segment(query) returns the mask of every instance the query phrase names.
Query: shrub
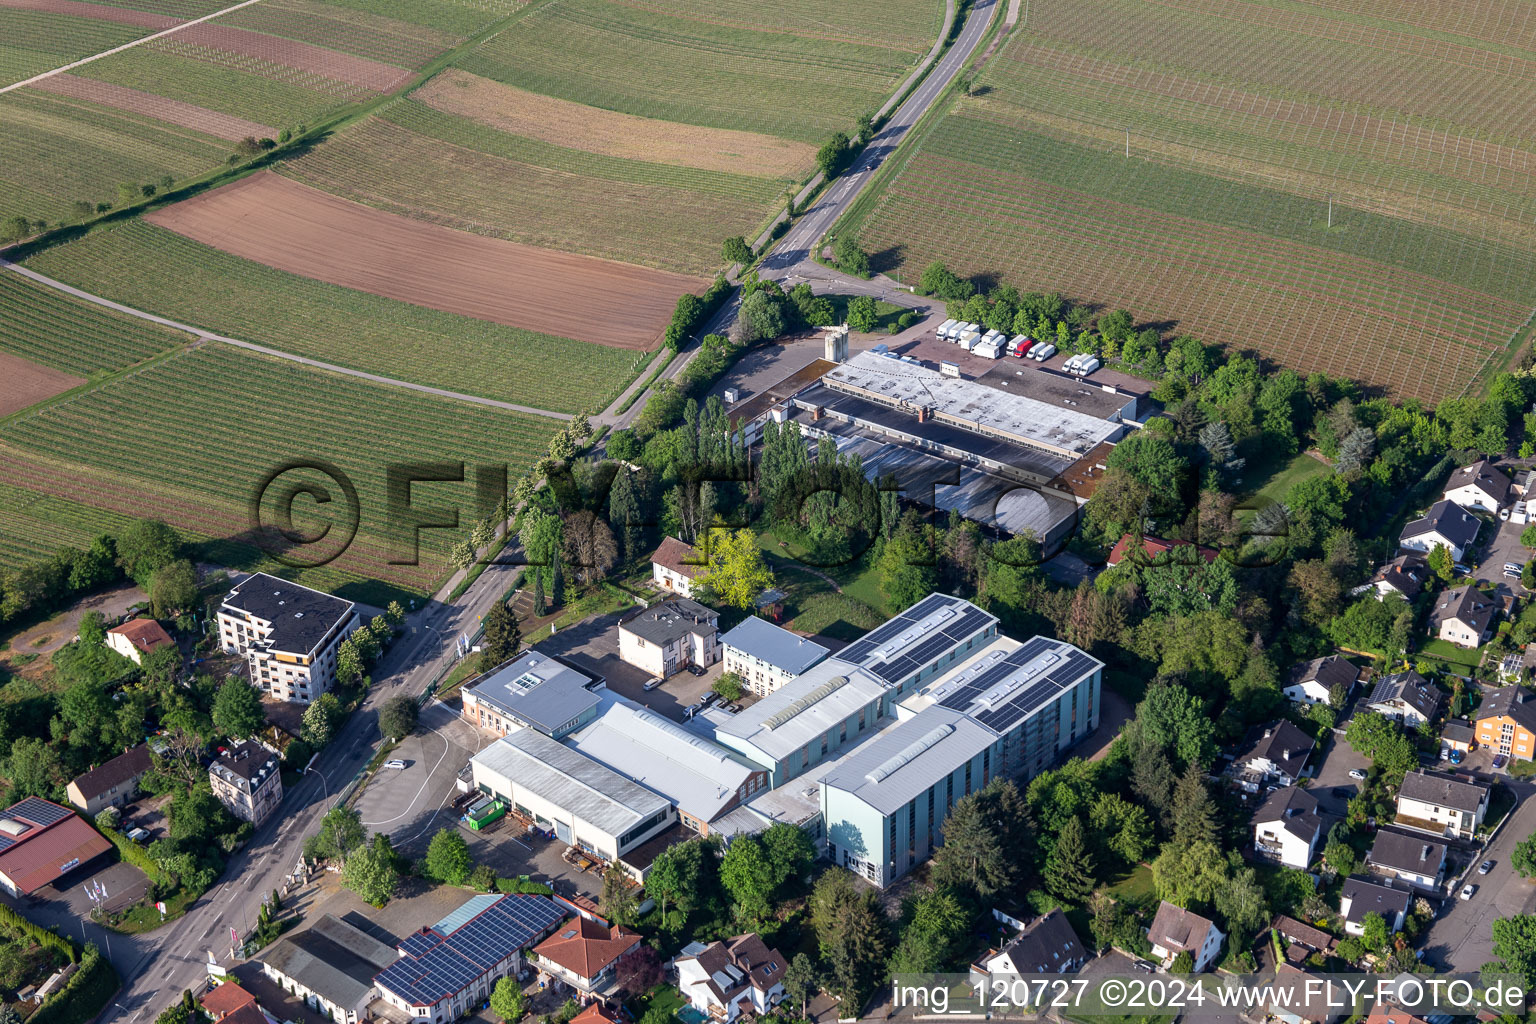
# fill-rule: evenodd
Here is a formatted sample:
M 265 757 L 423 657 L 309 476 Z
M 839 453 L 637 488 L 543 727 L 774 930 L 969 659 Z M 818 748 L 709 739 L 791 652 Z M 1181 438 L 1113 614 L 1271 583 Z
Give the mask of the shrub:
M 120 987 L 120 978 L 115 970 L 93 944 L 88 944 L 80 960 L 80 968 L 59 991 L 49 998 L 29 1019 L 29 1024 L 74 1024 L 95 1019 Z

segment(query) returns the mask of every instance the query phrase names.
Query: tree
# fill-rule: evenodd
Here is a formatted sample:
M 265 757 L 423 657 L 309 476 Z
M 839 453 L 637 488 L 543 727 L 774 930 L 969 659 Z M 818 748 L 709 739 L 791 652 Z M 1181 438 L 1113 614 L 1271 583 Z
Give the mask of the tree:
M 1536 987 L 1536 915 L 1512 915 L 1492 921 L 1493 951 L 1510 971 L 1521 975 L 1528 987 Z
M 706 854 L 706 844 L 700 838 L 668 847 L 658 854 L 646 879 L 645 890 L 657 901 L 665 920 L 669 901 L 685 911 L 694 906 L 699 894 L 699 885 L 703 871 L 702 859 Z
M 739 307 L 737 321 L 733 328 L 732 340 L 739 344 L 747 344 L 760 340 L 770 340 L 784 334 L 787 328 L 783 303 L 765 289 L 759 289 L 746 296 Z
M 1047 861 L 1046 885 L 1050 892 L 1067 903 L 1078 906 L 1085 904 L 1095 885 L 1093 858 L 1088 847 L 1081 817 L 1072 816 L 1056 838 Z
M 810 916 L 828 972 L 828 987 L 848 1008 L 861 1008 L 885 973 L 889 947 L 889 924 L 874 892 L 856 890 L 851 874 L 844 869 L 834 868 L 820 875 L 810 900 Z
M 155 571 L 178 559 L 182 540 L 173 528 L 158 519 L 143 519 L 129 523 L 117 534 L 116 543 L 119 563 L 125 572 L 143 587 L 148 587 Z
M 720 863 L 720 880 L 733 900 L 737 918 L 751 927 L 764 919 L 771 909 L 773 896 L 777 886 L 773 865 L 760 840 L 750 835 L 743 835 L 732 841 Z
M 574 568 L 579 583 L 590 584 L 604 578 L 618 561 L 618 545 L 607 523 L 590 510 L 582 509 L 567 514 L 564 518 L 565 551 L 567 559 Z
M 971 917 L 954 893 L 947 889 L 929 889 L 908 900 L 907 921 L 890 961 L 890 973 L 930 973 L 944 970 L 950 966 L 960 943 L 966 936 Z
M 722 253 L 724 261 L 728 264 L 740 264 L 744 267 L 750 265 L 754 258 L 752 249 L 742 236 L 737 235 L 724 240 Z
M 1169 973 L 1177 975 L 1186 975 L 1193 972 L 1194 962 L 1191 953 L 1185 949 L 1177 955 L 1169 967 Z
M 338 646 L 336 675 L 339 686 L 348 688 L 354 685 L 362 678 L 365 666 L 363 657 L 356 643 L 349 637 L 342 640 Z
M 418 711 L 416 701 L 408 696 L 401 695 L 388 699 L 381 708 L 379 715 L 379 726 L 382 735 L 396 739 L 401 739 L 413 731 L 417 723 Z
M 745 691 L 740 675 L 734 672 L 724 672 L 711 686 L 712 691 L 718 694 L 726 701 L 734 701 L 740 699 Z
M 515 976 L 507 975 L 497 981 L 490 998 L 490 1008 L 507 1024 L 521 1020 L 527 1012 L 525 995 Z
M 863 332 L 872 332 L 878 327 L 878 313 L 874 298 L 867 296 L 858 296 L 849 301 L 847 312 L 847 322 L 851 330 Z
M 956 802 L 940 828 L 945 842 L 934 855 L 929 876 L 936 886 L 974 891 L 980 899 L 989 900 L 1012 889 L 1017 881 L 1021 863 L 1020 851 L 1012 839 L 1021 822 L 1007 820 L 1006 813 L 1017 799 L 1017 791 L 1009 784 L 1012 796 L 1005 796 L 999 783 L 995 783 Z M 1015 816 L 1021 819 L 1024 815 L 1020 807 Z
M 426 875 L 446 884 L 462 885 L 471 871 L 472 863 L 467 844 L 454 828 L 444 827 L 435 834 L 429 845 L 424 864 Z
M 12 745 L 10 756 L 6 761 L 5 773 L 12 785 L 9 797 L 16 800 L 32 796 L 58 801 L 63 800 L 62 781 L 64 774 L 61 759 L 56 750 L 42 739 L 28 736 L 17 739 Z
M 1217 895 L 1230 883 L 1227 861 L 1219 846 L 1212 842 L 1198 841 L 1190 843 L 1169 843 L 1153 863 L 1153 875 L 1158 897 L 1185 908 L 1214 905 Z
M 1268 904 L 1254 868 L 1242 868 L 1235 873 L 1226 887 L 1219 891 L 1215 902 L 1218 910 L 1227 920 L 1229 934 L 1236 936 L 1252 935 L 1270 917 Z
M 869 256 L 851 236 L 844 235 L 837 238 L 834 244 L 834 259 L 839 269 L 848 274 L 859 277 L 867 277 L 870 271 Z M 862 296 L 849 302 L 849 323 L 854 330 L 873 330 L 873 324 L 868 328 L 853 327 L 854 306 Z M 873 309 L 873 299 L 869 299 L 869 305 Z
M 1354 750 L 1370 758 L 1378 771 L 1389 785 L 1398 785 L 1407 770 L 1417 764 L 1417 755 L 1413 744 L 1392 720 L 1374 712 L 1361 710 L 1354 715 L 1346 728 L 1345 740 Z
M 1527 878 L 1536 877 L 1536 833 L 1515 844 L 1511 857 L 1511 864 L 1522 876 Z
M 243 739 L 257 736 L 266 726 L 266 716 L 258 688 L 239 677 L 230 675 L 219 687 L 212 706 L 211 717 L 214 725 L 225 736 L 235 739 Z
M 1358 854 L 1337 825 L 1332 831 L 1323 853 L 1325 862 L 1338 875 L 1347 877 L 1355 872 L 1360 866 Z
M 786 997 L 793 1004 L 798 1004 L 800 1008 L 800 1017 L 805 1018 L 806 1008 L 811 998 L 820 988 L 814 963 L 804 952 L 798 952 L 793 955 L 782 979 Z
M 342 884 L 356 893 L 364 901 L 375 907 L 383 907 L 394 894 L 398 880 L 394 857 L 387 849 L 374 846 L 365 846 L 346 859 L 342 874 Z
M 188 559 L 179 559 L 157 568 L 151 576 L 148 592 L 156 617 L 165 618 L 192 607 L 196 601 L 198 593 L 198 583 L 196 569 Z
M 785 822 L 779 822 L 769 827 L 761 836 L 765 852 L 772 866 L 775 885 L 782 897 L 792 885 L 799 886 L 809 872 L 816 858 L 815 846 L 803 829 L 796 825 Z
M 77 630 L 78 641 L 84 645 L 95 645 L 104 643 L 107 629 L 104 615 L 98 610 L 89 610 L 82 614 Z
M 357 810 L 347 807 L 336 807 L 328 811 L 322 819 L 320 828 L 312 839 L 306 854 L 322 859 L 346 860 L 353 852 L 364 845 L 367 835 Z
M 1215 842 L 1219 836 L 1215 805 L 1210 795 L 1203 771 L 1197 766 L 1191 765 L 1179 779 L 1175 787 L 1170 810 L 1174 843 Z
M 340 713 L 340 705 L 334 694 L 328 692 L 313 701 L 304 711 L 301 722 L 301 738 L 312 747 L 317 749 L 325 746 L 331 739 L 336 721 Z
M 655 948 L 649 945 L 641 945 L 620 958 L 615 967 L 615 977 L 620 986 L 636 993 L 647 992 L 661 982 L 665 976 L 665 968 Z
M 829 179 L 837 175 L 842 169 L 850 153 L 850 140 L 844 132 L 836 132 L 818 151 L 816 158 L 817 165 L 822 174 Z
M 1386 948 L 1389 936 L 1385 920 L 1379 912 L 1371 911 L 1366 914 L 1362 921 L 1362 941 L 1369 950 L 1376 952 L 1381 952 Z
M 1454 560 L 1449 549 L 1444 544 L 1436 544 L 1427 557 L 1426 561 L 1431 571 L 1444 582 L 1449 582 L 1455 578 Z
M 637 904 L 634 887 L 626 870 L 615 863 L 608 866 L 604 873 L 601 897 L 601 904 L 613 921 L 621 925 L 630 926 L 634 923 L 634 912 Z
M 766 563 L 756 536 L 751 530 L 744 529 L 733 531 L 713 530 L 709 542 L 709 563 L 699 581 L 722 603 L 740 609 L 752 609 L 759 594 L 774 585 L 774 578 Z
M 881 577 L 881 588 L 887 599 L 888 607 L 894 611 L 909 607 L 937 589 L 938 574 L 931 546 L 931 534 L 914 513 L 909 512 L 885 546 L 878 563 Z
M 1099 837 L 1099 841 L 1103 848 L 1116 857 L 1128 868 L 1138 864 L 1154 844 L 1154 829 L 1151 817 L 1141 805 L 1132 803 L 1116 793 L 1102 793 L 1094 799 L 1090 813 L 1090 824 Z
M 482 637 L 479 666 L 481 672 L 487 671 L 515 657 L 521 644 L 520 625 L 505 601 L 497 601 L 487 612 L 483 620 L 484 632 Z M 536 578 L 540 576 L 538 568 L 533 568 Z

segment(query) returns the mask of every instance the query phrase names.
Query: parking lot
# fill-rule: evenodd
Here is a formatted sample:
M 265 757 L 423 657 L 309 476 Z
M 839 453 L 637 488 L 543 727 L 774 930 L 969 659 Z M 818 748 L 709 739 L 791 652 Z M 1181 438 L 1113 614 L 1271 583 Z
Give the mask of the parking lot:
M 646 691 L 643 686 L 652 676 L 647 672 L 621 660 L 618 653 L 618 620 L 631 612 L 597 616 L 540 641 L 535 645 L 540 652 L 560 657 L 585 672 L 603 677 L 609 689 L 627 699 L 647 707 L 675 721 L 682 721 L 684 708 L 700 700 L 723 671 L 719 663 L 709 667 L 701 677 L 687 670 L 677 673 L 654 690 Z
M 1531 558 L 1530 551 L 1520 541 L 1520 536 L 1526 526 L 1511 521 L 1501 522 L 1495 521 L 1491 536 L 1481 550 L 1480 561 L 1473 574 L 1480 581 L 1501 583 L 1509 586 L 1514 593 L 1523 595 L 1525 591 L 1519 580 L 1503 575 L 1505 563 L 1522 565 Z M 1489 527 L 1485 524 L 1484 533 L 1489 532 Z
M 1369 759 L 1353 750 L 1340 736 L 1334 736 L 1322 758 L 1317 764 L 1314 780 L 1308 791 L 1318 799 L 1321 808 L 1325 813 L 1337 818 L 1342 818 L 1346 815 L 1348 801 L 1360 792 L 1363 782 L 1349 777 L 1350 770 L 1367 771 L 1371 765 Z M 1341 795 L 1335 796 L 1332 791 L 1337 788 L 1341 790 Z

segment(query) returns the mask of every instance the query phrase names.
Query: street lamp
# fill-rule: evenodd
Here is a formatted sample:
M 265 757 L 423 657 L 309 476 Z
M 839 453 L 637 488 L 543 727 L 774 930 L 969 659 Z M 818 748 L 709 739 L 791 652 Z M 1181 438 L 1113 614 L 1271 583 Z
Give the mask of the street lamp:
M 328 803 L 328 784 L 325 775 L 312 767 L 313 759 L 311 763 L 304 768 L 305 774 L 313 774 L 321 779 L 323 790 L 324 800 Z

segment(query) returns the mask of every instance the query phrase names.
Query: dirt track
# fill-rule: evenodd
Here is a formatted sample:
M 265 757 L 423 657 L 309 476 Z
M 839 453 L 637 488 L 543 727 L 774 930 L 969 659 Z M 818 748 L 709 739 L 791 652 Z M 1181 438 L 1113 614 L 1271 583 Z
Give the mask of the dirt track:
M 85 379 L 41 365 L 8 353 L 0 352 L 0 380 L 6 381 L 6 387 L 0 390 L 0 417 L 6 416 L 84 383 Z
M 214 23 L 205 23 L 188 27 L 167 39 L 179 44 L 202 46 L 272 62 L 379 92 L 388 92 L 400 87 L 413 77 L 414 72 L 371 60 L 288 39 Z
M 360 206 L 266 171 L 224 187 L 146 215 L 149 222 L 242 257 L 306 277 L 407 302 L 531 330 L 620 348 L 651 349 L 658 343 L 680 293 L 703 291 L 706 280 L 460 232 Z
M 72 0 L 0 0 L 0 7 L 47 12 L 161 30 L 173 27 L 181 23 L 182 19 L 152 13 Z
M 129 112 L 148 116 L 219 138 L 235 141 L 248 137 L 273 137 L 278 133 L 274 128 L 241 118 L 115 84 L 67 74 L 59 74 L 32 84 L 31 88 L 71 98 L 89 101 Z

